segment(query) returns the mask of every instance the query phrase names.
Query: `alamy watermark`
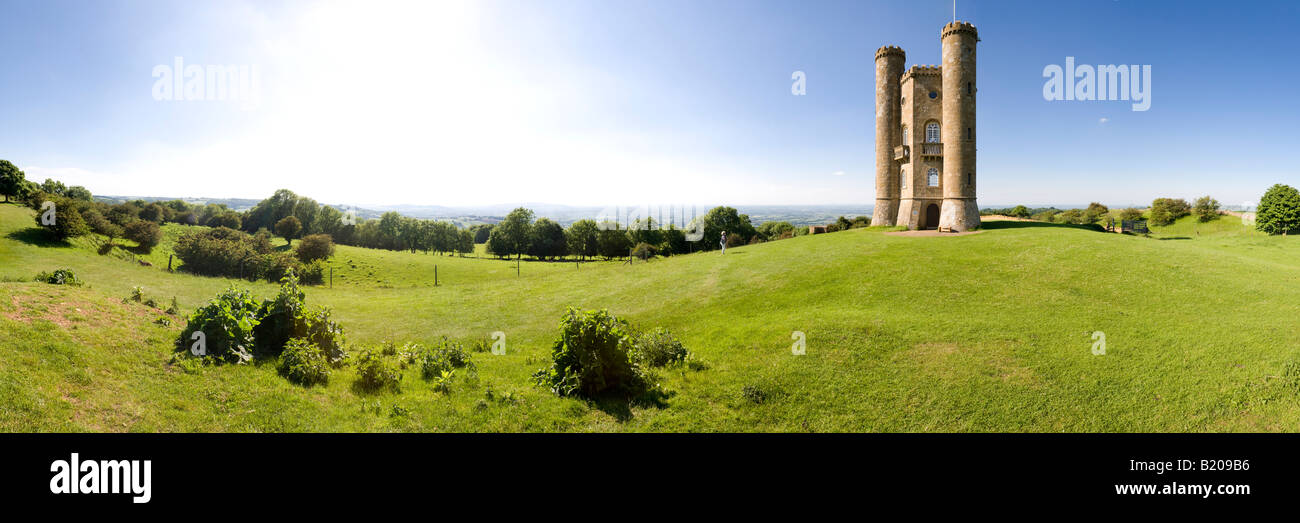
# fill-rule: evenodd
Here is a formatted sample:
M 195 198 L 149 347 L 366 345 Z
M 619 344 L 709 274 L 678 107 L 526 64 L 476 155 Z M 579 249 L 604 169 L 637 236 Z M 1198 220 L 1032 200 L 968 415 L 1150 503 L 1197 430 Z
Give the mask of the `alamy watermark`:
M 240 102 L 246 105 L 258 104 L 261 98 L 261 78 L 258 66 L 246 64 L 234 65 L 186 65 L 183 57 L 176 56 L 171 64 L 159 64 L 153 67 L 152 76 L 155 80 L 152 87 L 152 98 L 157 101 L 221 101 Z
M 1093 342 L 1091 348 L 1091 353 L 1097 356 L 1106 355 L 1106 336 L 1104 332 L 1096 331 L 1092 333 L 1091 338 Z
M 698 215 L 694 206 L 691 206 L 690 219 L 687 219 L 687 205 L 652 206 L 651 205 L 623 207 L 619 206 L 607 207 L 598 212 L 594 220 L 600 230 L 663 230 L 668 228 L 665 224 L 683 231 L 687 242 L 699 242 L 704 236 L 703 217 Z
M 1131 110 L 1137 112 L 1147 111 L 1151 105 L 1151 65 L 1076 65 L 1074 57 L 1067 55 L 1064 67 L 1056 64 L 1047 65 L 1043 70 L 1043 77 L 1048 79 L 1043 86 L 1043 98 L 1048 101 L 1132 101 Z

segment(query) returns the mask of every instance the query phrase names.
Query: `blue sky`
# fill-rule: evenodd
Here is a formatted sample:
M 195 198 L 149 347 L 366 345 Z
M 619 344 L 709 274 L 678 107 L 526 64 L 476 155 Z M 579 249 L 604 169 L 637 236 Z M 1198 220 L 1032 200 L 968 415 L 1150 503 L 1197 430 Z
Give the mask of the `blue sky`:
M 874 200 L 873 53 L 882 44 L 902 46 L 910 64 L 939 64 L 939 29 L 953 17 L 951 0 L 820 2 L 629 1 L 539 2 L 297 2 L 5 1 L 0 19 L 0 59 L 7 80 L 0 84 L 0 156 L 21 166 L 33 180 L 54 177 L 101 194 L 262 198 L 281 186 L 332 203 L 472 205 L 527 201 L 582 205 L 639 203 L 860 204 Z M 1299 65 L 1291 30 L 1300 20 L 1300 2 L 1046 1 L 958 1 L 957 16 L 979 27 L 979 197 L 981 204 L 1140 204 L 1158 196 L 1193 197 L 1209 193 L 1228 205 L 1254 200 L 1272 183 L 1300 183 L 1292 154 L 1300 140 Z M 1063 63 L 1068 55 L 1081 64 L 1152 65 L 1151 110 L 1136 113 L 1123 101 L 1045 101 L 1043 67 Z M 241 101 L 156 101 L 154 67 L 172 64 L 177 56 L 190 65 L 242 65 L 258 72 L 258 97 Z M 806 96 L 791 95 L 791 73 L 807 73 Z

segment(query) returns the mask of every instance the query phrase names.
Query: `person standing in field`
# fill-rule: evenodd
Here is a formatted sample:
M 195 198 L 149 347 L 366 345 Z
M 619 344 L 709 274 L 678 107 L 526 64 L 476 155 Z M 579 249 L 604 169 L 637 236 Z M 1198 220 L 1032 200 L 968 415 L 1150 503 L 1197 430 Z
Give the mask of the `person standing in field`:
M 727 233 L 724 229 L 721 234 L 720 240 L 721 250 L 722 250 L 721 254 L 725 254 L 725 250 L 727 242 Z

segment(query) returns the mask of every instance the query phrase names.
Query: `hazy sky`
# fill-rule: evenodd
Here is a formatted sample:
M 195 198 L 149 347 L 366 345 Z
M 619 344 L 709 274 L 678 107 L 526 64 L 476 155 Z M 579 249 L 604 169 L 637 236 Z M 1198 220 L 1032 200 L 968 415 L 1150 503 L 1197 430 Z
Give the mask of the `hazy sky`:
M 414 2 L 4 1 L 0 18 L 0 154 L 38 181 L 50 176 L 101 194 L 263 198 L 282 187 L 331 203 L 473 205 L 524 201 L 592 205 L 634 203 L 861 204 L 873 201 L 873 51 L 885 43 L 904 47 L 910 64 L 939 64 L 939 29 L 952 18 L 951 0 L 819 2 L 629 1 Z M 1297 162 L 1300 66 L 1292 30 L 1300 20 L 1300 2 L 962 1 L 956 13 L 979 27 L 979 197 L 981 204 L 1148 203 L 1153 197 L 1213 195 L 1227 205 L 1255 199 L 1272 183 L 1300 184 Z M 1071 56 L 1080 64 L 1152 65 L 1151 110 L 1137 113 L 1124 101 L 1045 101 L 1043 68 Z M 172 66 L 178 56 L 188 65 L 241 65 L 257 71 L 258 98 L 244 101 L 155 100 L 157 66 Z M 792 72 L 806 72 L 806 96 L 791 94 Z

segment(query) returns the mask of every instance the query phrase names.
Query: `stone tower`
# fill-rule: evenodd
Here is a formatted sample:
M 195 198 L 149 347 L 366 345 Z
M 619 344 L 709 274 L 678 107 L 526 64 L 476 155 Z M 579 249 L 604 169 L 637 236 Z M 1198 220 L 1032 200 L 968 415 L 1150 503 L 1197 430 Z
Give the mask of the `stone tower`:
M 902 71 L 903 51 L 896 47 L 882 47 L 876 54 L 876 204 L 872 225 L 902 225 L 912 229 L 941 229 L 960 231 L 976 229 L 980 224 L 975 185 L 976 150 L 975 145 L 976 44 L 979 40 L 975 27 L 967 22 L 952 22 L 941 30 L 942 66 L 915 66 Z
M 980 216 L 976 200 L 975 184 L 976 154 L 975 138 L 976 124 L 976 45 L 979 40 L 976 28 L 967 22 L 955 21 L 946 25 L 941 32 L 942 48 L 942 87 L 944 96 L 942 106 L 942 126 L 944 138 L 943 203 L 939 227 L 962 231 L 979 228 Z
M 876 160 L 876 198 L 872 221 L 873 225 L 894 225 L 899 205 L 899 164 L 894 161 L 894 148 L 901 144 L 901 130 L 898 124 L 900 116 L 900 85 L 897 80 L 902 75 L 905 64 L 905 53 L 900 47 L 886 46 L 877 50 L 875 57 L 876 76 L 875 105 L 876 119 L 875 138 Z

